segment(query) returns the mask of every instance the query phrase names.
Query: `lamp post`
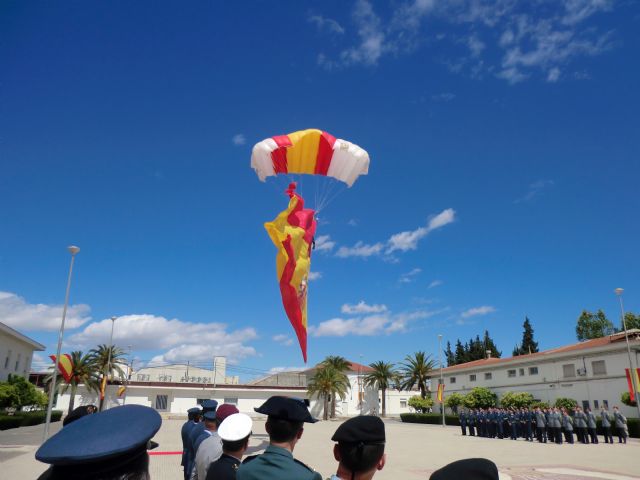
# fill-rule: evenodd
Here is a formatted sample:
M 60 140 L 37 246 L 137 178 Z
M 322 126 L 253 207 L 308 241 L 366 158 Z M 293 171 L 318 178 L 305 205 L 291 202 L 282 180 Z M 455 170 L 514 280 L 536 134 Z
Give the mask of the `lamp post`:
M 440 367 L 440 379 L 439 383 L 438 390 L 439 391 L 444 388 L 443 377 L 442 351 L 442 336 L 440 333 L 438 336 L 439 346 L 438 355 Z M 444 390 L 442 390 L 441 397 L 442 401 L 441 402 L 442 427 L 445 427 L 445 419 L 444 396 Z
M 113 335 L 115 322 L 117 318 L 116 316 L 111 316 L 112 325 L 110 337 L 108 354 L 108 358 L 103 374 L 105 379 L 104 382 L 104 391 L 102 392 L 103 396 L 100 400 L 100 411 L 102 411 L 104 407 L 104 397 L 108 380 L 108 377 L 111 371 L 111 359 L 113 347 Z
M 64 333 L 64 329 L 67 310 L 69 298 L 73 267 L 76 254 L 80 251 L 80 248 L 72 245 L 67 248 L 71 256 L 70 264 L 64 304 L 61 324 L 57 346 L 55 361 L 49 392 L 49 399 L 45 423 L 43 438 L 43 443 L 48 437 L 53 405 L 53 399 L 55 395 L 58 366 L 60 360 L 61 348 Z
M 616 288 L 615 292 L 619 299 L 621 311 L 622 320 L 622 324 L 625 332 L 625 338 L 627 347 L 629 364 L 629 371 L 632 382 L 632 387 L 635 393 L 636 406 L 638 411 L 638 415 L 640 419 L 640 399 L 638 396 L 640 390 L 636 382 L 636 376 L 634 371 L 633 366 L 630 347 L 625 319 L 625 315 L 622 296 L 624 289 L 620 288 Z

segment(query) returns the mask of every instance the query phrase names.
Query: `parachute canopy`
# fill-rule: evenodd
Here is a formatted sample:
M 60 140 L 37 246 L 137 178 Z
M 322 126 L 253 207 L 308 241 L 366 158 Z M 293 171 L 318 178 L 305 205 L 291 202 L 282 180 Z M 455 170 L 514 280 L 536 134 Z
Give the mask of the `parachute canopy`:
M 308 129 L 288 134 L 268 138 L 256 144 L 253 148 L 251 160 L 251 166 L 256 172 L 261 181 L 265 181 L 266 177 L 281 174 L 305 174 L 327 176 L 346 183 L 350 188 L 359 176 L 367 174 L 370 160 L 367 152 L 358 146 L 345 140 L 337 139 L 329 133 L 316 129 Z

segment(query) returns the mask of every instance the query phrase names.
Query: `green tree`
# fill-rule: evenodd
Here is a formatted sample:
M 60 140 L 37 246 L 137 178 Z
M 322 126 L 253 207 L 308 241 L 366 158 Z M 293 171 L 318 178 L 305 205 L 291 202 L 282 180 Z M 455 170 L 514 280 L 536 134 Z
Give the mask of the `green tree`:
M 576 400 L 570 398 L 562 397 L 558 397 L 555 402 L 554 406 L 558 408 L 564 408 L 571 411 L 574 410 L 577 405 L 578 404 Z
M 17 388 L 13 385 L 6 382 L 0 382 L 0 409 L 15 408 L 20 408 L 20 396 Z
M 455 364 L 461 364 L 466 362 L 467 360 L 467 352 L 465 348 L 459 339 L 458 339 L 456 343 L 455 354 Z
M 411 390 L 415 385 L 419 388 L 421 398 L 427 398 L 427 381 L 431 378 L 431 374 L 435 367 L 435 362 L 431 359 L 430 355 L 426 355 L 424 351 L 417 351 L 413 356 L 407 355 L 404 362 L 400 364 L 399 374 L 402 379 L 400 383 L 401 390 Z
M 321 363 L 321 365 L 328 366 L 332 367 L 343 376 L 343 380 L 350 386 L 346 373 L 351 367 L 351 363 L 342 356 L 327 356 Z M 331 418 L 336 418 L 336 399 L 335 395 L 331 397 Z
M 349 382 L 344 373 L 337 371 L 332 365 L 325 365 L 317 368 L 309 382 L 307 387 L 309 396 L 316 396 L 323 400 L 323 419 L 326 420 L 329 418 L 329 401 L 332 397 L 339 396 L 344 399 L 350 387 Z
M 524 355 L 538 352 L 538 343 L 534 341 L 534 332 L 529 320 L 528 317 L 525 317 L 525 321 L 523 325 L 523 336 L 522 341 L 519 346 L 518 344 L 513 352 L 513 356 Z
M 630 394 L 627 390 L 621 394 L 621 402 L 626 405 L 629 406 L 635 407 L 637 405 L 635 400 L 631 402 Z
M 446 360 L 447 362 L 447 366 L 452 366 L 456 364 L 455 360 L 455 356 L 451 348 L 451 345 L 449 341 L 447 341 L 447 345 L 445 353 Z
M 100 380 L 104 380 L 105 377 L 113 379 L 116 375 L 120 380 L 125 380 L 125 373 L 123 367 L 127 364 L 124 350 L 114 345 L 109 346 L 102 344 L 90 351 L 89 354 L 94 364 L 97 371 L 101 375 Z M 99 404 L 99 411 L 102 411 L 105 399 L 101 398 Z
M 527 392 L 506 392 L 500 399 L 500 405 L 505 408 L 516 408 L 529 407 L 533 404 L 534 400 L 533 395 Z
M 584 309 L 577 321 L 576 330 L 577 339 L 581 341 L 603 337 L 615 333 L 615 329 L 612 323 L 606 317 L 605 313 L 599 309 L 595 314 Z
M 100 371 L 96 364 L 94 355 L 90 353 L 85 354 L 81 351 L 74 351 L 70 353 L 72 366 L 71 377 L 68 383 L 59 375 L 56 376 L 56 383 L 62 386 L 62 392 L 65 393 L 71 388 L 68 412 L 69 414 L 73 411 L 75 404 L 75 398 L 78 386 L 82 383 L 89 392 L 99 392 L 100 388 Z M 45 380 L 50 383 L 52 375 Z
M 483 387 L 474 387 L 465 397 L 464 403 L 467 408 L 482 408 L 495 407 L 497 403 L 497 395 L 493 392 L 487 388 Z
M 421 398 L 423 397 L 415 395 L 411 397 L 408 402 L 408 405 L 419 413 L 428 413 L 432 408 L 434 403 L 432 397 Z
M 550 406 L 548 402 L 540 401 L 535 401 L 529 406 L 532 408 L 538 408 L 538 407 L 542 409 L 549 408 Z
M 397 378 L 397 373 L 394 369 L 394 364 L 388 362 L 378 361 L 379 362 L 374 362 L 369 365 L 373 370 L 364 377 L 364 385 L 370 387 L 375 388 L 382 391 L 382 398 L 381 413 L 383 417 L 386 416 L 386 391 Z
M 502 352 L 498 350 L 496 344 L 490 336 L 488 330 L 485 330 L 484 334 L 483 345 L 484 351 L 484 355 L 482 358 L 486 358 L 486 351 L 490 351 L 492 358 L 500 358 L 502 353 Z
M 457 413 L 459 406 L 464 405 L 465 396 L 459 393 L 453 393 L 446 396 L 445 401 L 445 407 L 449 407 L 452 412 Z
M 621 330 L 624 330 L 624 326 L 626 325 L 627 330 L 636 329 L 640 329 L 640 314 L 635 314 L 631 312 L 626 312 L 624 317 L 625 321 L 625 325 L 621 325 Z

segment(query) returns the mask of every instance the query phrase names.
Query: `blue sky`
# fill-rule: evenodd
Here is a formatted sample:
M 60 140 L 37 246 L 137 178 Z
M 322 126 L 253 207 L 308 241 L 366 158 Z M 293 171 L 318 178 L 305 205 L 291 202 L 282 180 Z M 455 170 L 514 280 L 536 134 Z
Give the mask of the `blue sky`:
M 640 131 L 638 120 L 640 72 L 637 60 L 640 20 L 637 2 L 605 0 L 535 1 L 403 1 L 361 2 L 127 2 L 7 3 L 0 18 L 0 206 L 0 320 L 55 349 L 69 259 L 66 245 L 79 244 L 64 349 L 85 348 L 108 342 L 111 315 L 116 315 L 115 340 L 141 360 L 209 362 L 214 354 L 226 355 L 243 378 L 275 368 L 302 367 L 301 356 L 281 305 L 275 271 L 275 250 L 262 225 L 286 207 L 285 178 L 261 184 L 249 166 L 252 145 L 268 136 L 316 127 L 363 146 L 371 156 L 370 172 L 319 213 L 318 248 L 313 254 L 309 306 L 309 362 L 333 353 L 368 363 L 378 360 L 397 361 L 419 349 L 437 355 L 437 334 L 452 342 L 489 331 L 506 356 L 520 339 L 525 314 L 529 316 L 542 349 L 575 341 L 575 321 L 582 309 L 602 309 L 618 324 L 614 288 L 623 286 L 628 310 L 640 311 L 638 192 Z M 313 181 L 303 178 L 302 192 L 313 207 Z

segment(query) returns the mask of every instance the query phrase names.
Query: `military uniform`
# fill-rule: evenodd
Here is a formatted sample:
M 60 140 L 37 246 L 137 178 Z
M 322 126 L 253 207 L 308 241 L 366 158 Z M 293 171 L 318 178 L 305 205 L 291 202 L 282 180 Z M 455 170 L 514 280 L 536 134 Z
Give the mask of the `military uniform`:
M 463 436 L 466 436 L 467 418 L 467 414 L 462 409 L 458 417 Z
M 613 419 L 614 419 L 618 437 L 619 439 L 619 443 L 627 443 L 627 433 L 626 429 L 627 419 L 623 414 L 616 410 L 614 410 Z
M 190 440 L 189 436 L 193 428 L 198 422 L 194 421 L 195 417 L 200 414 L 200 407 L 195 407 L 187 410 L 189 420 L 182 425 L 181 432 L 181 436 L 183 448 L 182 452 L 181 465 L 182 466 L 185 480 L 188 480 L 188 467 L 192 460 L 190 457 L 190 449 L 189 444 Z
M 539 443 L 547 442 L 545 431 L 546 425 L 546 421 L 544 413 L 539 409 L 538 409 L 535 414 L 537 439 Z
M 573 430 L 573 421 L 569 414 L 565 412 L 562 417 L 562 428 L 564 429 L 566 442 L 572 444 L 574 443 Z
M 204 421 L 193 426 L 189 434 L 188 446 L 188 454 L 189 462 L 187 465 L 187 472 L 185 472 L 185 478 L 190 478 L 195 464 L 195 459 L 197 451 L 197 447 L 204 439 L 208 438 L 208 435 L 202 437 L 205 431 Z M 208 412 L 214 412 L 217 408 L 218 402 L 214 400 L 206 400 L 202 402 L 202 413 L 203 415 Z
M 556 408 L 551 414 L 551 418 L 553 430 L 553 434 L 555 439 L 555 443 L 562 444 L 563 442 L 561 428 L 562 430 L 562 415 Z
M 613 444 L 613 437 L 611 433 L 611 417 L 609 412 L 603 408 L 601 411 L 601 417 L 603 432 L 604 430 L 605 443 L 609 443 Z
M 508 422 L 510 429 L 511 437 L 510 435 L 511 440 L 517 440 L 517 426 L 518 418 L 516 412 L 512 410 L 509 414 L 508 418 Z
M 577 434 L 578 440 L 579 442 L 584 444 L 588 443 L 587 436 L 587 418 L 584 412 L 580 410 L 575 412 L 574 417 L 575 426 Z
M 223 453 L 221 457 L 210 465 L 206 476 L 206 480 L 235 480 L 237 471 L 241 464 L 240 460 L 230 455 Z
M 467 422 L 470 436 L 475 436 L 476 415 L 475 411 L 474 410 L 470 410 L 467 416 Z

